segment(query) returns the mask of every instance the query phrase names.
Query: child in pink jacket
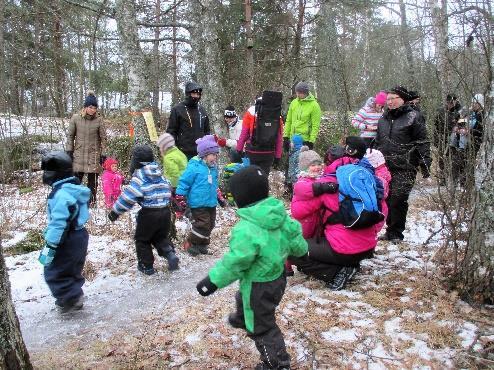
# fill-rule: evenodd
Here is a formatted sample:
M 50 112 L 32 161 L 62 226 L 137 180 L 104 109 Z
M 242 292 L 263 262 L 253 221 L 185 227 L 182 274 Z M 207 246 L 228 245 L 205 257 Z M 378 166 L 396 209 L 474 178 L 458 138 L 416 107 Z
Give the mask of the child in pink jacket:
M 102 182 L 105 204 L 106 207 L 110 209 L 112 208 L 115 202 L 121 193 L 121 186 L 124 180 L 124 176 L 118 172 L 118 161 L 113 158 L 107 158 L 103 164 L 104 171 L 102 177 Z
M 374 249 L 377 243 L 377 233 L 382 228 L 384 221 L 369 228 L 358 230 L 347 228 L 341 224 L 325 224 L 327 219 L 334 213 L 339 211 L 339 195 L 337 190 L 329 188 L 337 185 L 336 171 L 338 167 L 363 160 L 362 165 L 373 172 L 378 181 L 382 183 L 384 191 L 383 198 L 381 199 L 382 211 L 386 217 L 387 211 L 385 201 L 389 188 L 389 181 L 391 177 L 380 152 L 376 150 L 368 151 L 366 158 L 362 159 L 366 152 L 365 143 L 359 138 L 347 138 L 347 144 L 345 148 L 333 147 L 328 152 L 328 160 L 322 176 L 309 187 L 307 187 L 304 196 L 296 206 L 295 213 L 292 205 L 292 216 L 299 220 L 309 219 L 314 221 L 314 225 L 306 225 L 304 229 L 304 236 L 315 237 L 320 225 L 324 227 L 323 237 L 309 240 L 309 258 L 304 261 L 294 261 L 298 268 L 303 272 L 326 281 L 328 287 L 334 290 L 342 289 L 345 285 L 357 272 L 360 260 L 372 257 Z

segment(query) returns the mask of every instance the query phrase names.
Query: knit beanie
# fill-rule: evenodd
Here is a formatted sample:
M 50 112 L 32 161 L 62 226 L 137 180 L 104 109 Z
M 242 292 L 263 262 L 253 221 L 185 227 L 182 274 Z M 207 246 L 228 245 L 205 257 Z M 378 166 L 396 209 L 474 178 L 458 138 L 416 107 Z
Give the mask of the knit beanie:
M 109 157 L 107 158 L 106 158 L 103 164 L 103 168 L 108 171 L 111 171 L 111 166 L 114 164 L 118 164 L 118 161 L 116 159 Z
M 362 138 L 355 136 L 350 136 L 346 138 L 345 143 L 345 154 L 351 157 L 360 159 L 364 156 L 366 152 L 367 146 L 365 142 Z
M 329 147 L 326 153 L 325 159 L 325 163 L 326 165 L 330 165 L 332 163 L 336 160 L 345 156 L 345 148 L 339 145 L 336 145 Z
M 303 138 L 302 136 L 298 134 L 294 134 L 291 141 L 292 141 L 294 149 L 297 150 L 301 148 L 303 144 Z
M 395 86 L 395 87 L 389 90 L 388 93 L 392 93 L 397 95 L 406 102 L 413 100 L 413 96 L 410 93 L 405 87 L 401 86 Z
M 224 113 L 224 117 L 227 117 L 232 118 L 237 116 L 237 114 L 235 110 L 234 106 L 230 105 L 226 107 Z
M 306 171 L 310 165 L 314 163 L 315 162 L 320 162 L 322 165 L 322 160 L 319 154 L 313 150 L 310 150 L 308 146 L 303 146 L 300 150 L 299 161 L 299 169 L 302 171 Z
M 171 134 L 167 133 L 163 133 L 158 139 L 157 141 L 157 145 L 159 148 L 161 153 L 165 153 L 166 151 L 174 146 L 175 146 L 175 142 L 174 138 Z
M 375 104 L 377 104 L 383 106 L 386 104 L 387 94 L 385 91 L 381 91 L 377 93 L 375 97 Z
M 372 167 L 377 168 L 382 165 L 385 164 L 385 160 L 384 156 L 380 151 L 376 149 L 372 149 L 368 148 L 366 152 L 365 157 L 372 166 Z
M 304 93 L 302 94 L 308 95 L 309 93 L 309 85 L 305 82 L 299 82 L 295 87 L 295 92 Z
M 90 106 L 98 107 L 98 101 L 96 97 L 92 91 L 89 91 L 88 94 L 85 99 L 84 103 L 84 107 L 86 108 Z
M 269 196 L 269 183 L 268 178 L 259 166 L 250 165 L 235 173 L 229 180 L 229 188 L 236 203 L 239 208 L 242 208 L 266 198 Z
M 219 147 L 214 137 L 214 135 L 206 135 L 196 140 L 197 148 L 197 150 L 199 157 L 203 158 L 209 154 L 215 154 L 219 153 Z
M 147 145 L 139 145 L 134 147 L 131 162 L 130 172 L 132 175 L 134 171 L 143 167 L 145 163 L 154 162 L 154 155 L 152 149 Z

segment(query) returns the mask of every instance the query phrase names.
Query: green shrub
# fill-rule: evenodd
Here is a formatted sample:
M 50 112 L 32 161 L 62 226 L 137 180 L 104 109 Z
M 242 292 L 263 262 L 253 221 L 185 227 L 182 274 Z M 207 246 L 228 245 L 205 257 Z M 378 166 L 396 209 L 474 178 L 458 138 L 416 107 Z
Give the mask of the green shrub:
M 35 251 L 40 250 L 44 244 L 44 240 L 43 236 L 41 232 L 36 230 L 30 230 L 24 239 L 13 246 L 9 248 L 5 248 L 4 251 L 5 255 L 11 256 L 29 253 Z
M 133 145 L 133 139 L 127 136 L 123 136 L 121 137 L 116 137 L 108 141 L 107 145 L 106 154 L 111 157 L 117 159 L 119 162 L 119 167 L 121 172 L 125 173 L 129 168 Z

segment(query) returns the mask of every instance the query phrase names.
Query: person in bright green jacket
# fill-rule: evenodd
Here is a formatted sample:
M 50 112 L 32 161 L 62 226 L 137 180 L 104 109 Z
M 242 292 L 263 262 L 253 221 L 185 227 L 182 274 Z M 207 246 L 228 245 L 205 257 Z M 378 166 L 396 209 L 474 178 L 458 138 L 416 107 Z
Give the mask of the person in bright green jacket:
M 175 141 L 172 135 L 168 133 L 163 133 L 158 139 L 157 144 L 160 150 L 162 157 L 163 170 L 163 174 L 167 180 L 169 180 L 174 190 L 177 187 L 179 178 L 185 170 L 187 166 L 188 161 L 186 155 L 179 149 L 175 145 Z
M 283 335 L 275 320 L 275 311 L 282 298 L 286 285 L 286 276 L 283 267 L 288 256 L 306 256 L 308 250 L 307 243 L 303 238 L 300 224 L 288 216 L 283 203 L 279 200 L 269 196 L 268 179 L 259 166 L 249 166 L 232 175 L 229 185 L 234 199 L 239 208 L 237 213 L 241 220 L 233 227 L 229 242 L 229 250 L 223 257 L 209 272 L 208 276 L 197 284 L 197 290 L 203 297 L 240 279 L 240 290 L 236 295 L 236 312 L 229 315 L 229 322 L 233 327 L 246 329 L 249 337 L 254 340 L 262 361 L 255 369 L 275 369 L 290 368 L 290 357 L 286 350 Z
M 283 136 L 284 140 L 284 148 L 287 153 L 290 147 L 290 141 L 293 135 L 297 134 L 302 136 L 305 145 L 312 149 L 317 138 L 319 130 L 321 118 L 321 109 L 315 97 L 309 92 L 309 85 L 305 82 L 299 82 L 295 87 L 295 91 L 297 98 L 293 100 L 290 104 L 284 128 Z

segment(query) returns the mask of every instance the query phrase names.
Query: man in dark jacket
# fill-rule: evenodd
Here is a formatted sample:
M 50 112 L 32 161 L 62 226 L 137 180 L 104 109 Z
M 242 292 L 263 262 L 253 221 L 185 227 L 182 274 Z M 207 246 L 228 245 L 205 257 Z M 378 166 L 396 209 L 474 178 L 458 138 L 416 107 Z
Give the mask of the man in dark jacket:
M 194 82 L 188 82 L 185 87 L 185 100 L 175 105 L 171 110 L 167 130 L 166 132 L 173 136 L 177 147 L 186 155 L 188 160 L 197 155 L 197 147 L 196 140 L 211 133 L 210 129 L 209 118 L 203 106 L 199 105 L 202 93 L 202 87 Z
M 408 207 L 408 198 L 414 184 L 417 172 L 417 167 L 420 166 L 424 178 L 429 177 L 429 170 L 431 162 L 430 151 L 430 142 L 428 141 L 425 120 L 422 113 L 408 104 L 412 96 L 407 89 L 401 86 L 397 86 L 389 91 L 387 97 L 387 109 L 378 123 L 376 142 L 377 148 L 384 154 L 387 165 L 392 175 L 390 186 L 390 193 L 387 201 L 389 209 L 387 220 L 387 229 L 384 240 L 400 241 L 404 238 L 403 233 L 405 226 Z
M 439 109 L 436 115 L 434 123 L 433 143 L 436 148 L 438 153 L 439 177 L 440 183 L 445 183 L 446 178 L 445 169 L 445 161 L 449 154 L 449 147 L 450 137 L 454 127 L 455 127 L 459 118 L 459 114 L 461 107 L 457 97 L 452 94 L 448 94 L 447 97 L 445 106 Z

